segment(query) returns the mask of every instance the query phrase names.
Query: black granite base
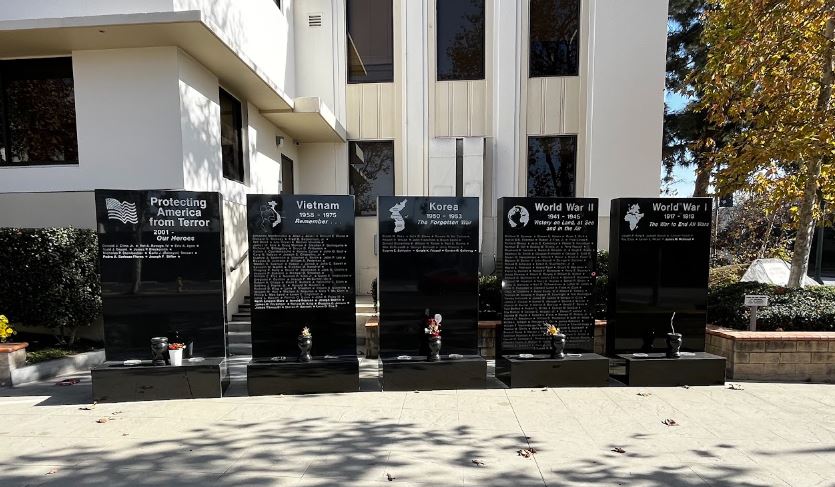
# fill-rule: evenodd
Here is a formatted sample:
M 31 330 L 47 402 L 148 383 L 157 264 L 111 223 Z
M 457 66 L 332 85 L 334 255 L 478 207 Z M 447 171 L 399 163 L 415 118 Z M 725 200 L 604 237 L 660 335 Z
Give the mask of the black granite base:
M 342 358 L 326 359 L 317 356 L 310 362 L 254 360 L 247 365 L 247 386 L 249 395 L 307 394 L 316 393 L 355 392 L 359 390 L 359 369 L 357 357 L 350 356 Z
M 584 353 L 577 356 L 567 356 L 562 359 L 551 359 L 549 355 L 536 355 L 532 358 L 521 358 L 517 355 L 506 355 L 496 359 L 496 377 L 512 388 L 541 387 L 593 387 L 606 386 L 608 382 L 609 370 L 609 362 L 608 358 L 592 353 Z
M 229 384 L 228 369 L 224 358 L 207 358 L 201 361 L 183 361 L 183 366 L 153 366 L 150 361 L 143 361 L 140 365 L 127 366 L 120 362 L 108 361 L 91 369 L 93 400 L 97 402 L 115 402 L 184 399 L 207 398 L 220 398 Z
M 675 359 L 668 358 L 662 353 L 651 353 L 646 357 L 636 357 L 632 354 L 619 354 L 619 358 L 626 360 L 626 383 L 631 386 L 678 386 L 723 385 L 725 381 L 726 358 L 703 352 L 696 352 L 691 356 L 685 356 Z
M 452 359 L 447 356 L 442 356 L 442 360 L 433 362 L 426 361 L 424 357 L 416 357 L 411 360 L 401 360 L 394 357 L 382 358 L 382 389 L 389 391 L 424 390 L 480 389 L 486 387 L 486 360 L 479 356 L 468 356 Z

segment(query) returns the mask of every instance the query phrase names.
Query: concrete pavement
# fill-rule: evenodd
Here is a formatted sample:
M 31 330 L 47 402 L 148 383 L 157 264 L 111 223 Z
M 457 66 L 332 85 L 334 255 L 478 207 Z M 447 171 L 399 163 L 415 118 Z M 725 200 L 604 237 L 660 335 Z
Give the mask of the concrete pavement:
M 423 392 L 366 392 L 302 396 L 228 397 L 222 399 L 90 405 L 89 376 L 81 376 L 81 383 L 61 388 L 50 383 L 0 390 L 0 486 L 310 486 L 421 485 L 444 486 L 554 486 L 571 485 L 686 486 L 835 486 L 835 385 L 743 383 L 740 391 L 724 387 L 552 389 L 501 389 Z M 527 458 L 518 454 L 521 449 L 536 451 Z M 662 424 L 673 419 L 677 426 Z

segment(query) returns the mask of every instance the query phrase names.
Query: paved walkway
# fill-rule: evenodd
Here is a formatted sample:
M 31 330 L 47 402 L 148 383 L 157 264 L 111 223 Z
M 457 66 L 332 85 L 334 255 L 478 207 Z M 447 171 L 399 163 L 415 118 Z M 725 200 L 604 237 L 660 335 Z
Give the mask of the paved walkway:
M 97 486 L 371 486 L 375 485 L 488 486 L 551 486 L 574 485 L 682 486 L 722 485 L 735 486 L 835 486 L 835 385 L 745 383 L 739 391 L 723 387 L 556 389 L 501 389 L 425 392 L 368 392 L 306 396 L 228 397 L 224 399 L 90 405 L 89 377 L 83 375 L 81 384 L 65 387 L 43 384 L 0 391 L 0 485 Z M 518 453 L 521 449 L 536 451 L 526 459 Z M 662 424 L 670 418 L 677 426 Z

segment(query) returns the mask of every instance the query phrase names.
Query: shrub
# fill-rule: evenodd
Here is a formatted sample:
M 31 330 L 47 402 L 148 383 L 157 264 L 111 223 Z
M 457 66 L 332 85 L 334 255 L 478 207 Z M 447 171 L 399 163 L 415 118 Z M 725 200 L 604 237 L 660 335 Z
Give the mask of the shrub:
M 607 250 L 598 250 L 597 255 L 595 272 L 596 276 L 593 292 L 594 312 L 595 319 L 605 320 L 607 314 L 609 271 L 609 254 Z
M 77 327 L 90 325 L 101 313 L 101 295 L 97 264 L 97 238 L 93 231 L 69 228 L 51 229 L 0 229 L 0 308 L 14 325 L 44 326 L 55 329 L 61 337 L 68 337 L 68 342 L 73 343 Z
M 764 294 L 769 296 L 769 306 L 758 309 L 758 330 L 774 330 L 781 328 L 786 331 L 835 331 L 835 288 L 827 287 L 810 287 L 802 289 L 790 289 L 768 284 L 749 282 L 742 282 L 719 286 L 710 290 L 708 298 L 708 321 L 720 326 L 739 329 L 748 329 L 750 316 L 749 309 L 744 306 L 744 294 Z
M 500 283 L 496 275 L 479 275 L 479 312 L 489 311 L 496 312 L 501 312 L 501 290 Z
M 739 281 L 749 266 L 748 264 L 732 264 L 734 265 L 729 265 L 712 268 L 710 269 L 709 280 L 709 287 L 712 288 L 740 282 Z

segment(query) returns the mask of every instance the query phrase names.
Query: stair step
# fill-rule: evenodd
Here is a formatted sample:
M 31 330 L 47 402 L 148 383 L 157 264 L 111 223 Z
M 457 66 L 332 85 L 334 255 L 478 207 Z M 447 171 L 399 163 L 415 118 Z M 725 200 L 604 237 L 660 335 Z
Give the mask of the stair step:
M 250 321 L 251 317 L 251 315 L 247 313 L 248 314 L 243 314 L 237 313 L 232 315 L 232 321 L 237 321 L 235 322 L 242 321 Z
M 234 323 L 230 322 L 228 326 L 228 333 L 244 333 L 251 334 L 251 323 Z
M 252 340 L 251 337 L 251 333 L 245 332 L 231 332 L 227 334 L 228 338 L 228 342 L 230 346 L 234 344 L 237 345 L 246 345 L 251 347 Z

